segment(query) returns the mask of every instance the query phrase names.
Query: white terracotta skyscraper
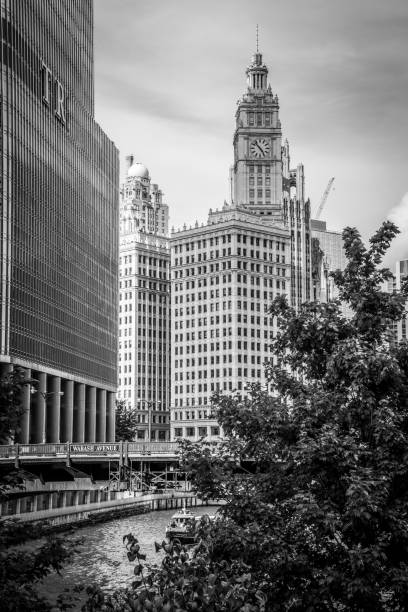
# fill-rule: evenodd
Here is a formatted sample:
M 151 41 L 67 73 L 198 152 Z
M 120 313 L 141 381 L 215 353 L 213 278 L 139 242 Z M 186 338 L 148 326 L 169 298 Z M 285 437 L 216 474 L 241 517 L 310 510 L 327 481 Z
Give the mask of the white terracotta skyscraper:
M 304 174 L 302 164 L 292 170 L 287 140 L 283 145 L 278 99 L 268 82 L 268 70 L 257 50 L 247 70 L 247 89 L 239 100 L 235 116 L 236 124 L 233 141 L 234 163 L 231 171 L 232 201 L 223 205 L 220 210 L 210 210 L 206 225 L 187 228 L 171 233 L 172 277 L 172 404 L 171 439 L 204 437 L 215 439 L 222 434 L 211 408 L 211 396 L 216 391 L 246 393 L 246 384 L 257 382 L 266 385 L 264 362 L 271 358 L 270 343 L 276 332 L 276 323 L 268 312 L 270 303 L 276 296 L 285 294 L 295 307 L 310 298 L 311 284 L 310 251 L 310 206 L 304 195 Z
M 168 242 L 168 207 L 163 201 L 163 195 L 157 184 L 151 182 L 149 171 L 143 164 L 135 162 L 132 155 L 127 158 L 127 174 L 121 190 L 120 215 L 119 304 L 119 331 L 118 398 L 125 401 L 128 406 L 137 411 L 140 424 L 137 434 L 139 440 L 159 441 L 168 439 L 170 394 L 170 256 Z

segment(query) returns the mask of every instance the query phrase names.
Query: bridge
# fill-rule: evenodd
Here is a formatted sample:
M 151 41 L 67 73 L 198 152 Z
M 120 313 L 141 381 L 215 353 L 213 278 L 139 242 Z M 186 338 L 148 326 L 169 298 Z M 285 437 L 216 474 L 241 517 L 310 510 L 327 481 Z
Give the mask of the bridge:
M 133 461 L 170 462 L 178 460 L 178 444 L 174 442 L 153 442 L 149 443 L 129 442 L 97 443 L 76 443 L 69 442 L 65 443 L 19 444 L 0 445 L 0 465 L 14 464 L 17 468 L 28 464 L 51 463 L 61 463 L 69 466 L 73 463 L 93 463 L 103 461 L 115 461 L 122 465 L 127 465 Z

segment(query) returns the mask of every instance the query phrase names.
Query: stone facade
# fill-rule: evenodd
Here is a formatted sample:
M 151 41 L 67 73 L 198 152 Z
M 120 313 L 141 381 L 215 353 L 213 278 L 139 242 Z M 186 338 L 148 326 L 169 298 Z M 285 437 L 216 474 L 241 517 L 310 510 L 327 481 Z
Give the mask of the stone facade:
M 139 440 L 163 441 L 169 439 L 170 371 L 170 257 L 168 238 L 168 206 L 163 201 L 163 195 L 157 184 L 152 183 L 147 168 L 128 156 L 127 176 L 121 190 L 120 221 L 119 293 L 118 398 L 136 411 L 140 425 L 137 434 Z
M 212 413 L 211 396 L 216 391 L 245 395 L 246 384 L 258 382 L 266 386 L 263 363 L 271 357 L 270 342 L 276 332 L 276 323 L 268 313 L 268 306 L 275 296 L 288 293 L 290 289 L 290 240 L 284 224 L 265 225 L 258 214 L 244 207 L 224 205 L 220 211 L 210 211 L 207 224 L 175 232 L 171 234 L 172 282 L 172 363 L 171 367 L 172 379 L 171 440 L 185 438 L 195 440 L 200 438 L 217 439 L 222 433 Z

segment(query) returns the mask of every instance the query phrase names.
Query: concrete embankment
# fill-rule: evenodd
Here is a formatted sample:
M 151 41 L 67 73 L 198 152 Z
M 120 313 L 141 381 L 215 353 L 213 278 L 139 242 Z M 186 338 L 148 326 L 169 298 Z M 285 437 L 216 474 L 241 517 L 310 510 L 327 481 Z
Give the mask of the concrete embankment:
M 106 521 L 117 518 L 145 513 L 158 510 L 176 509 L 184 506 L 188 507 L 208 505 L 191 493 L 181 492 L 173 492 L 166 494 L 150 494 L 126 497 L 126 498 L 87 504 L 20 514 L 12 517 L 3 517 L 10 519 L 38 524 L 50 531 L 61 531 L 72 526 L 81 526 Z

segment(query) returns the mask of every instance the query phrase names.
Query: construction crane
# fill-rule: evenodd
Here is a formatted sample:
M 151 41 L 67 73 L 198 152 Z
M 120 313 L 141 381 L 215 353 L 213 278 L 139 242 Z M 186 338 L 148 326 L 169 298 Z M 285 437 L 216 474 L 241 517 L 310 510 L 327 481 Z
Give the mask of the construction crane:
M 316 213 L 315 218 L 317 220 L 319 219 L 326 202 L 331 189 L 334 181 L 336 177 L 332 177 L 329 181 L 323 195 L 319 206 Z

